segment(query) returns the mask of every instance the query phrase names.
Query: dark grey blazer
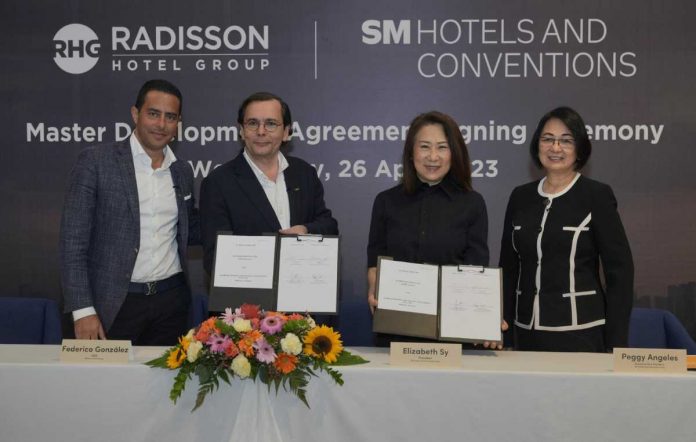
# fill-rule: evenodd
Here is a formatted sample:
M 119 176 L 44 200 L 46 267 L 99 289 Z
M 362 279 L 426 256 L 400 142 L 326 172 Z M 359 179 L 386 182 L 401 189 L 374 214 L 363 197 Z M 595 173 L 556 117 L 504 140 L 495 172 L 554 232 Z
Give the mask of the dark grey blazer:
M 94 306 L 105 330 L 109 330 L 126 296 L 140 242 L 140 225 L 139 202 L 133 161 L 129 139 L 121 142 L 90 147 L 81 152 L 73 169 L 65 201 L 60 234 L 60 249 L 61 273 L 65 313 L 90 306 Z M 176 160 L 170 167 L 178 208 L 177 242 L 180 261 L 188 280 L 187 245 L 200 242 L 200 229 L 193 191 L 193 176 L 191 168 L 185 161 Z
M 200 195 L 201 228 L 204 251 L 204 267 L 210 275 L 218 231 L 230 231 L 239 235 L 259 235 L 278 231 L 281 227 L 276 215 L 264 191 L 246 160 L 241 151 L 236 158 L 215 169 L 202 181 Z M 314 167 L 302 160 L 294 157 L 286 156 L 289 165 L 284 174 L 290 205 L 290 225 L 305 225 L 310 233 L 319 234 L 338 234 L 338 225 L 324 201 L 324 190 Z

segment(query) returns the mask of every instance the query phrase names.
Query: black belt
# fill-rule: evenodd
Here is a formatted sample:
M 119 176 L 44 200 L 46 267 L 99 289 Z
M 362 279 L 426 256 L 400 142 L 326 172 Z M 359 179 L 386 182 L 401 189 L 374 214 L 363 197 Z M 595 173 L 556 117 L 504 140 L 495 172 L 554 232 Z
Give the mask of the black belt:
M 129 284 L 128 293 L 135 294 L 143 294 L 147 296 L 152 295 L 172 289 L 180 286 L 185 285 L 186 281 L 183 272 L 180 272 L 163 280 L 143 283 L 130 282 Z

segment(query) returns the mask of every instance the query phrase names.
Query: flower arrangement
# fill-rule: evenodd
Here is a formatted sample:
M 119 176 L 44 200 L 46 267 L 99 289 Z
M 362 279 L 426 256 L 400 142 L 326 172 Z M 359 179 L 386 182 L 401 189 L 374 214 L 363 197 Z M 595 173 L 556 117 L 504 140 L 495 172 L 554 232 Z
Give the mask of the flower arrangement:
M 162 356 L 146 363 L 152 367 L 178 370 L 169 397 L 175 404 L 185 388 L 186 382 L 196 375 L 200 384 L 193 412 L 202 405 L 206 396 L 219 388 L 220 380 L 228 384 L 232 378 L 259 380 L 278 391 L 281 386 L 295 394 L 307 407 L 306 390 L 310 377 L 321 371 L 328 373 L 338 385 L 343 385 L 342 375 L 331 366 L 360 364 L 368 361 L 345 350 L 340 339 L 340 334 L 325 325 L 317 326 L 311 316 L 295 313 L 287 315 L 279 312 L 263 311 L 256 305 L 245 304 L 233 311 L 228 307 L 220 317 L 211 317 L 179 339 L 179 343 L 165 352 Z

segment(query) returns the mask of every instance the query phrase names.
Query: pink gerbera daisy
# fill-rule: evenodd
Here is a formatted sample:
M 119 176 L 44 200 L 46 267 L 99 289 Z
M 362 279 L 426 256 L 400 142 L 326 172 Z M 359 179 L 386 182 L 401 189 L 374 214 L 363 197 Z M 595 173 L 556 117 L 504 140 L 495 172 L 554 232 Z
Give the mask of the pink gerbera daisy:
M 276 354 L 273 348 L 264 338 L 260 338 L 254 343 L 253 347 L 257 350 L 256 357 L 259 361 L 264 363 L 269 364 L 274 362 L 276 358 Z
M 227 336 L 222 336 L 218 334 L 211 335 L 206 343 L 210 346 L 210 352 L 216 352 L 223 353 L 232 343 L 231 339 Z
M 266 316 L 261 322 L 260 327 L 261 331 L 270 335 L 273 335 L 277 333 L 281 330 L 283 325 L 283 319 L 277 316 Z

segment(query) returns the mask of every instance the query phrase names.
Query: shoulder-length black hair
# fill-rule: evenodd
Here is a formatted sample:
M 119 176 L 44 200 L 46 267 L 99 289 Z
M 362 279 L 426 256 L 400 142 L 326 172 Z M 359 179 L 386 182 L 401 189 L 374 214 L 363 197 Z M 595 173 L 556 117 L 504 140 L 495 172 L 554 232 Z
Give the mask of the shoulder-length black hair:
M 530 142 L 530 154 L 534 162 L 538 168 L 543 168 L 539 158 L 539 143 L 542 133 L 543 128 L 550 119 L 555 118 L 561 121 L 571 132 L 575 141 L 576 155 L 576 162 L 574 166 L 574 170 L 580 170 L 587 162 L 591 154 L 592 149 L 591 142 L 587 133 L 584 121 L 578 113 L 570 107 L 564 106 L 553 109 L 542 117 Z

